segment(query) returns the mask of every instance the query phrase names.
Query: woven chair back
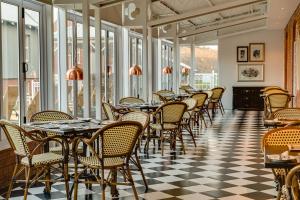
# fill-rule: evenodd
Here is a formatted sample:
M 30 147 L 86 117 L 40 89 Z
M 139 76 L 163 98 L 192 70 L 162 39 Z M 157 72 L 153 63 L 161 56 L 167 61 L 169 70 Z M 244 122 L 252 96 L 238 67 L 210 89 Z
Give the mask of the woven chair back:
M 181 102 L 171 102 L 163 105 L 157 110 L 160 111 L 161 111 L 161 119 L 162 123 L 171 123 L 178 124 L 181 122 L 182 118 L 183 115 L 187 108 L 187 106 L 185 103 Z
M 121 99 L 120 99 L 119 103 L 122 104 L 141 104 L 146 102 L 142 99 L 141 99 L 134 97 L 125 97 Z
M 121 116 L 120 120 L 123 121 L 133 121 L 138 122 L 143 126 L 143 130 L 144 130 L 148 127 L 149 123 L 149 115 L 147 113 L 138 111 L 133 111 L 135 112 L 130 112 L 122 116 Z
M 288 145 L 300 145 L 300 128 L 296 127 L 288 127 L 286 128 L 282 128 L 274 129 L 270 131 L 265 134 L 262 141 L 262 145 L 263 149 L 267 149 L 275 153 L 280 153 L 284 152 L 288 150 Z
M 283 108 L 285 109 L 280 109 L 272 113 L 272 119 L 275 119 L 276 118 L 280 120 L 281 119 L 288 119 L 286 120 L 293 119 L 300 119 L 300 109 L 298 108 Z
M 212 91 L 211 89 L 212 93 L 210 98 L 214 100 L 218 100 L 221 99 L 224 92 L 224 88 L 220 87 L 215 87 L 217 88 L 213 88 Z
M 183 102 L 187 104 L 187 110 L 190 111 L 194 110 L 197 106 L 197 100 L 193 98 L 189 98 L 182 101 Z
M 116 115 L 115 117 L 114 112 L 111 105 L 109 103 L 103 102 L 102 105 L 106 118 L 109 120 L 115 121 L 116 119 Z
M 289 103 L 291 99 L 290 95 L 286 93 L 273 93 L 266 96 L 267 104 L 268 105 L 271 112 L 273 112 L 281 108 L 287 108 Z
M 206 101 L 208 97 L 208 94 L 206 93 L 198 93 L 193 95 L 192 94 L 192 98 L 196 100 L 197 102 L 197 108 L 201 108 L 200 109 L 204 106 Z
M 141 124 L 142 123 L 131 121 L 122 121 L 107 126 L 101 129 L 95 133 L 90 142 L 96 140 L 100 135 L 101 147 L 101 154 L 103 158 L 124 157 L 125 157 L 129 158 L 136 143 L 139 135 L 141 134 L 143 128 Z
M 155 92 L 160 95 L 172 95 L 175 93 L 173 91 L 169 90 L 162 90 Z
M 43 111 L 36 113 L 30 118 L 30 122 L 43 121 L 49 121 L 66 120 L 70 120 L 75 119 L 72 116 L 66 113 L 59 111 L 53 111 L 47 110 L 49 111 Z
M 265 95 L 277 93 L 287 93 L 289 92 L 285 90 L 280 88 L 271 88 L 264 91 L 264 93 Z
M 1 120 L 0 123 L 0 125 L 4 132 L 9 142 L 12 149 L 14 149 L 14 150 L 17 155 L 24 156 L 28 157 L 30 154 L 29 148 L 27 144 L 25 133 L 25 130 L 24 130 L 20 127 L 3 120 Z

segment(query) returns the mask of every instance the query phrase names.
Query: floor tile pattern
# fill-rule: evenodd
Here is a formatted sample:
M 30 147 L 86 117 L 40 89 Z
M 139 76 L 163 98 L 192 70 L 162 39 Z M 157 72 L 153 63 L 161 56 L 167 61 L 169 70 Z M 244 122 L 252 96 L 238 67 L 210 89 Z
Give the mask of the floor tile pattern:
M 208 200 L 212 199 L 227 200 L 248 200 L 252 199 L 259 200 L 275 199 L 276 192 L 271 171 L 263 168 L 263 158 L 260 147 L 260 141 L 262 134 L 266 131 L 262 124 L 262 113 L 254 111 L 226 111 L 226 115 L 217 114 L 214 118 L 213 124 L 206 128 L 202 128 L 194 127 L 194 133 L 196 137 L 197 147 L 195 148 L 192 141 L 187 134 L 184 138 L 186 145 L 187 152 L 184 156 L 179 146 L 176 151 L 171 152 L 166 149 L 164 156 L 161 156 L 160 151 L 152 145 L 148 154 L 141 154 L 141 160 L 149 186 L 148 192 L 144 194 L 144 186 L 138 171 L 133 172 L 140 199 L 155 200 L 163 199 L 172 200 L 182 199 L 187 200 Z M 29 190 L 29 200 L 44 199 L 65 199 L 64 184 L 55 184 L 52 188 L 51 197 L 45 197 L 43 193 L 43 186 L 39 185 L 35 186 Z M 100 187 L 95 185 L 91 190 L 86 189 L 84 185 L 80 185 L 79 190 L 79 199 L 100 199 Z M 129 200 L 133 199 L 130 187 L 124 186 L 119 186 L 119 199 L 125 200 Z M 21 187 L 16 187 L 12 193 L 12 199 L 22 199 L 23 192 Z M 109 199 L 109 189 L 107 195 Z

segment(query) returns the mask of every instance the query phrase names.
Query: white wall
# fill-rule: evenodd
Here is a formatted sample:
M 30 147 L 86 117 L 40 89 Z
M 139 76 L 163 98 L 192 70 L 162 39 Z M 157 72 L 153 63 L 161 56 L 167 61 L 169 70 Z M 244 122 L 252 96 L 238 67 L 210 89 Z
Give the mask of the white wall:
M 283 30 L 261 30 L 259 31 L 251 32 L 219 39 L 219 81 L 221 86 L 225 86 L 226 88 L 222 101 L 224 105 L 225 109 L 232 109 L 232 86 L 266 86 L 275 85 L 283 87 L 284 83 L 284 34 Z M 264 82 L 237 82 L 237 64 L 236 60 L 237 46 L 247 46 L 251 43 L 255 43 L 256 42 L 265 42 L 265 75 Z

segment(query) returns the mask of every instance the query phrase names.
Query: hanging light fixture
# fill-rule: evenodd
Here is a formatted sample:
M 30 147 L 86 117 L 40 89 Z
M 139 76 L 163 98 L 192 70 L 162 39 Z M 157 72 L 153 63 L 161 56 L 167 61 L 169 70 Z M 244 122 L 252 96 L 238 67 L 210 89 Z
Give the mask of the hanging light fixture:
M 182 68 L 181 72 L 183 76 L 188 76 L 190 72 L 190 68 L 185 66 L 185 67 Z
M 75 54 L 74 61 L 74 66 L 71 67 L 73 68 L 68 69 L 67 73 L 66 74 L 66 80 L 83 80 L 83 72 L 81 68 L 79 66 L 78 68 L 77 57 L 77 46 L 75 46 L 74 49 Z M 74 19 L 73 17 L 73 22 L 75 22 L 75 1 L 74 3 L 74 8 L 73 13 Z
M 167 66 L 163 68 L 163 73 L 166 74 L 172 74 L 173 70 L 174 69 L 170 66 Z
M 135 65 L 131 67 L 130 66 L 129 73 L 130 75 L 134 76 L 138 76 L 142 75 L 142 70 L 140 66 L 141 65 Z

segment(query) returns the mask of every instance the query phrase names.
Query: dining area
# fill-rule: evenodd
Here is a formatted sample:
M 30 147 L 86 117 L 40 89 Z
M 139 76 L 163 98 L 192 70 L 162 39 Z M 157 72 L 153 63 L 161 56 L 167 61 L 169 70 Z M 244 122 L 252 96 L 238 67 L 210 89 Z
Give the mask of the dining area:
M 164 90 L 153 93 L 153 100 L 148 103 L 136 97 L 123 97 L 116 106 L 106 102 L 102 102 L 102 108 L 106 119 L 100 120 L 89 118 L 76 118 L 64 112 L 51 110 L 42 111 L 31 115 L 30 122 L 20 126 L 4 120 L 0 120 L 0 125 L 15 153 L 16 163 L 8 189 L 5 196 L 9 199 L 15 184 L 24 183 L 24 199 L 27 199 L 28 191 L 32 185 L 41 180 L 44 184 L 44 195 L 51 195 L 51 185 L 57 182 L 64 182 L 66 199 L 77 199 L 78 193 L 78 185 L 84 183 L 87 188 L 92 188 L 93 184 L 100 185 L 101 198 L 105 200 L 106 188 L 110 186 L 110 196 L 118 197 L 117 185 L 125 185 L 132 186 L 133 199 L 139 199 L 131 171 L 134 166 L 138 170 L 143 181 L 145 193 L 148 191 L 148 184 L 144 174 L 140 159 L 139 153 L 143 151 L 148 156 L 157 149 L 163 157 L 166 153 L 173 153 L 180 152 L 184 155 L 188 150 L 185 146 L 184 137 L 188 137 L 188 141 L 193 141 L 194 147 L 197 147 L 194 129 L 195 125 L 200 129 L 205 129 L 213 124 L 214 116 L 224 112 L 221 99 L 225 89 L 221 87 L 216 87 L 209 91 L 194 91 L 187 90 L 183 93 L 177 95 L 172 91 Z M 53 173 L 61 173 L 60 178 L 51 179 Z M 27 141 L 34 142 L 34 148 L 29 148 Z M 23 172 L 25 176 L 24 180 L 17 179 Z M 120 182 L 118 176 L 123 176 L 124 180 Z

